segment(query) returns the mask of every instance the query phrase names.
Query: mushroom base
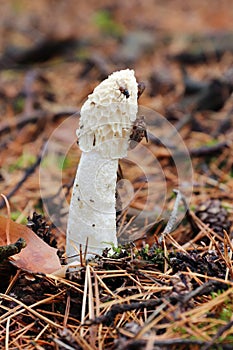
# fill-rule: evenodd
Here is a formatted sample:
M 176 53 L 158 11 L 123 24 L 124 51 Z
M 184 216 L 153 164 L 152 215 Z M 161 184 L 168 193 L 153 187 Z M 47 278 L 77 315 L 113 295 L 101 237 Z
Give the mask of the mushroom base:
M 67 231 L 67 255 L 69 262 L 80 259 L 78 258 L 81 243 L 83 252 L 87 242 L 88 250 L 87 259 L 97 254 L 101 254 L 103 249 L 107 247 L 117 246 L 116 227 L 116 220 L 115 197 L 118 163 L 118 159 L 108 159 L 104 158 L 95 150 L 90 152 L 83 152 L 81 156 L 75 180 L 73 190 L 70 206 Z

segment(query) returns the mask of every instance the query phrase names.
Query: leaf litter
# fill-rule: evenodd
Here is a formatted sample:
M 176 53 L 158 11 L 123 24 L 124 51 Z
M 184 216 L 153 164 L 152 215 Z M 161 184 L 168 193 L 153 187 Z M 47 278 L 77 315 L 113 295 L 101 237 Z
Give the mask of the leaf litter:
M 0 144 L 0 181 L 1 191 L 9 201 L 11 215 L 19 213 L 16 223 L 11 220 L 4 201 L 1 202 L 0 235 L 3 252 L 0 268 L 0 345 L 2 349 L 226 349 L 232 349 L 233 339 L 232 301 L 233 291 L 232 239 L 233 197 L 232 166 L 233 162 L 232 99 L 233 91 L 231 29 L 228 23 L 232 23 L 233 16 L 231 3 L 227 1 L 217 6 L 214 2 L 210 9 L 201 1 L 191 2 L 185 7 L 177 0 L 164 6 L 148 1 L 144 6 L 119 2 L 112 7 L 105 1 L 80 4 L 78 17 L 74 16 L 76 9 L 71 1 L 66 9 L 59 3 L 55 9 L 41 1 L 35 11 L 33 3 L 23 10 L 18 3 L 18 14 L 13 23 L 11 5 L 4 8 L 5 21 L 0 27 L 1 35 Z M 157 219 L 153 215 L 154 203 L 160 203 L 160 190 L 163 185 L 162 179 L 155 176 L 151 162 L 145 163 L 154 191 L 147 202 L 148 184 L 139 169 L 125 160 L 121 161 L 121 173 L 133 184 L 134 192 L 128 207 L 119 211 L 117 219 L 119 238 L 122 243 L 111 256 L 105 251 L 90 262 L 85 263 L 85 247 L 81 248 L 82 258 L 76 271 L 70 270 L 54 273 L 64 265 L 64 209 L 61 204 L 60 193 L 64 190 L 68 201 L 77 163 L 78 147 L 71 148 L 67 156 L 70 161 L 63 166 L 62 188 L 56 193 L 47 193 L 56 209 L 60 227 L 55 226 L 43 210 L 38 179 L 38 165 L 45 142 L 57 126 L 69 116 L 78 111 L 86 97 L 101 80 L 114 70 L 128 65 L 134 66 L 140 80 L 146 81 L 146 88 L 140 99 L 140 103 L 161 113 L 174 125 L 183 138 L 191 156 L 194 173 L 192 199 L 176 208 L 177 195 L 172 192 L 177 188 L 177 173 L 170 153 L 156 137 L 156 127 L 150 119 L 148 142 L 142 140 L 143 146 L 148 147 L 164 171 L 168 193 L 163 204 L 169 214 Z M 147 203 L 153 218 L 150 222 L 144 216 L 135 226 L 134 219 Z M 105 22 L 104 27 L 86 21 L 94 10 Z M 30 15 L 32 10 L 37 17 L 40 34 L 31 29 Z M 185 207 L 186 213 L 178 227 L 173 228 L 174 220 Z M 148 47 L 141 49 L 141 36 L 136 35 L 139 25 Z M 128 37 L 133 46 L 134 56 L 126 50 Z M 60 143 L 70 140 L 69 132 L 64 132 Z M 54 18 L 60 19 L 59 30 L 55 34 Z M 47 15 L 55 11 L 57 15 L 48 23 Z M 18 160 L 22 154 L 30 154 L 23 162 Z M 128 12 L 132 10 L 132 24 L 128 23 Z M 29 227 L 19 224 L 27 218 Z M 22 240 L 17 248 L 16 240 L 24 238 L 27 247 Z M 121 37 L 111 35 L 112 27 Z M 154 21 L 153 11 L 161 15 Z M 187 35 L 179 34 L 181 26 Z M 138 158 L 144 156 L 138 147 Z M 192 21 L 187 21 L 187 15 L 192 15 Z M 57 164 L 62 155 L 57 152 Z M 52 187 L 49 176 L 46 185 Z M 120 197 L 119 204 L 124 203 L 124 197 Z M 56 161 L 53 171 L 57 172 Z M 9 236 L 7 241 L 7 222 Z M 41 40 L 34 40 L 39 35 Z

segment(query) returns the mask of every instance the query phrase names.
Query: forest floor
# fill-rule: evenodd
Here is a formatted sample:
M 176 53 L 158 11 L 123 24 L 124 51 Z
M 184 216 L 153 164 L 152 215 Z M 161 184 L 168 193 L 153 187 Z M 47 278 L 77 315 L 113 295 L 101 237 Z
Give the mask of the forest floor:
M 134 349 L 232 349 L 233 345 L 233 145 L 233 5 L 229 0 L 207 2 L 199 0 L 143 1 L 52 1 L 1 1 L 0 44 L 0 191 L 3 195 L 0 199 L 0 274 L 0 349 L 107 349 L 111 350 Z M 80 108 L 93 89 L 112 72 L 127 68 L 134 69 L 137 80 L 145 83 L 146 88 L 139 100 L 139 113 L 146 118 L 148 141 L 144 138 L 128 157 L 120 161 L 122 181 L 118 186 L 118 194 L 123 205 L 117 216 L 118 237 L 121 244 L 111 255 L 106 252 L 87 263 L 84 256 L 77 271 L 54 272 L 56 266 L 65 262 L 65 233 L 70 196 L 80 154 L 75 133 L 78 126 Z M 27 254 L 25 259 L 5 258 L 21 247 Z M 38 259 L 33 253 L 39 243 L 38 237 L 45 242 Z M 19 237 L 26 237 L 27 248 L 14 244 Z M 48 246 L 58 249 L 59 263 L 56 252 L 51 255 Z M 11 220 L 22 226 L 14 225 Z

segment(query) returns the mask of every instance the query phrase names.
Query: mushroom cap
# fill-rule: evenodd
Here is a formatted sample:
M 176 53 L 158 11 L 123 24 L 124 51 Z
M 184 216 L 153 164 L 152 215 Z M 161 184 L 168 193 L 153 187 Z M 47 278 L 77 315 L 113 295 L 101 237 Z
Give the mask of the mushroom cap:
M 93 150 L 100 152 L 101 156 L 108 158 L 121 158 L 127 155 L 128 146 L 132 125 L 136 118 L 137 114 L 137 93 L 138 91 L 136 79 L 133 70 L 127 69 L 112 73 L 109 77 L 100 83 L 88 97 L 81 109 L 80 127 L 77 131 L 80 149 L 85 152 L 89 152 Z

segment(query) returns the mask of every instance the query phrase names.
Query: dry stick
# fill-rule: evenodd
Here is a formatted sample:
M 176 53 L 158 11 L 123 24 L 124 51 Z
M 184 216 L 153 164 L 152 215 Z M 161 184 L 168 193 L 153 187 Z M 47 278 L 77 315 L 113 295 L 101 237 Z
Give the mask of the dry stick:
M 39 309 L 36 310 L 42 314 L 48 315 L 54 317 L 58 319 L 59 318 L 63 319 L 60 321 L 62 322 L 62 320 L 64 320 L 64 314 L 59 314 L 61 313 L 57 314 L 56 312 L 48 311 L 41 309 L 37 308 Z M 77 318 L 71 317 L 69 317 L 69 321 L 70 320 L 76 324 L 76 322 L 79 326 L 80 322 Z
M 9 330 L 11 317 L 10 316 L 7 320 L 6 325 L 6 330 L 5 345 L 5 349 L 8 350 L 9 348 Z
M 47 301 L 49 301 L 54 298 L 54 296 L 43 300 L 34 304 L 30 306 L 28 306 L 15 298 L 4 294 L 0 293 L 0 298 L 1 298 L 8 301 L 12 301 L 21 306 L 22 308 L 11 316 L 3 318 L 3 320 L 1 320 L 1 324 L 2 323 L 8 320 L 8 319 L 21 313 L 25 310 L 32 314 L 36 317 L 40 319 L 54 327 L 63 329 L 63 326 L 60 325 L 43 316 L 32 308 L 33 307 Z M 63 293 L 64 292 L 61 292 L 57 294 L 57 296 Z
M 221 284 L 221 282 L 209 280 L 210 281 L 206 282 L 189 293 L 184 295 L 178 295 L 178 296 L 173 299 L 175 299 L 179 301 L 183 304 L 184 304 L 188 303 L 191 299 L 197 296 L 200 296 L 204 294 L 207 294 L 213 291 L 217 288 L 223 287 L 223 285 L 228 286 L 223 283 L 223 281 Z
M 224 134 L 231 126 L 232 122 L 232 118 L 233 108 L 231 108 L 227 113 L 225 117 L 223 118 L 218 126 L 218 127 L 215 132 L 212 133 L 213 138 L 217 138 L 220 134 Z M 228 101 L 232 102 L 231 103 L 232 105 L 233 99 L 233 95 L 232 93 Z
M 84 261 L 86 261 L 87 253 L 88 246 L 88 242 L 89 238 L 87 236 L 85 244 L 84 258 Z
M 209 155 L 214 154 L 221 151 L 225 148 L 231 147 L 230 146 L 231 142 L 229 140 L 225 140 L 227 141 L 220 142 L 217 144 L 210 146 L 202 146 L 198 148 L 190 149 L 189 152 L 192 157 L 196 157 L 205 156 Z
M 51 279 L 55 281 L 55 283 L 61 283 L 69 287 L 74 289 L 80 293 L 83 294 L 83 290 L 79 288 L 80 284 L 79 286 L 76 282 L 65 280 L 67 279 L 54 275 L 50 274 L 46 274 L 47 279 Z M 36 276 L 40 277 L 44 277 L 44 274 L 37 274 Z
M 139 310 L 143 309 L 147 307 L 154 307 L 158 305 L 162 301 L 159 299 L 155 300 L 146 300 L 142 302 L 134 302 L 130 304 L 117 304 L 112 306 L 112 308 L 103 315 L 98 317 L 93 320 L 89 320 L 85 322 L 86 325 L 97 324 L 104 323 L 102 324 L 110 325 L 114 320 L 116 316 L 116 315 L 121 314 L 125 312 L 135 310 Z
M 46 116 L 47 112 L 40 110 L 36 111 L 35 111 L 29 116 L 30 115 L 21 114 L 17 115 L 14 119 L 14 122 L 5 121 L 0 123 L 0 136 L 11 131 L 12 130 L 16 129 L 20 129 L 24 127 L 25 125 L 29 123 L 33 123 L 42 118 Z
M 170 233 L 167 233 L 166 237 L 167 237 L 174 246 L 185 254 L 187 255 L 187 251 L 171 236 Z
M 149 327 L 151 320 L 153 323 L 153 318 L 157 315 L 159 310 L 164 308 L 166 306 L 163 302 L 159 307 L 158 305 L 164 300 L 159 299 L 155 300 L 147 300 L 143 302 L 136 302 L 129 304 L 117 304 L 112 306 L 112 307 L 106 314 L 96 318 L 94 320 L 90 320 L 86 321 L 86 325 L 94 324 L 98 324 L 102 323 L 108 325 L 115 321 L 114 320 L 117 314 L 122 313 L 133 310 L 140 310 L 147 307 L 153 307 L 157 306 L 156 310 L 148 319 L 146 323 L 147 326 L 142 329 L 139 333 L 143 332 Z M 214 281 L 209 281 L 197 288 L 192 292 L 182 297 L 178 298 L 173 297 L 168 299 L 169 302 L 173 302 L 175 301 L 179 302 L 183 304 L 186 303 L 191 299 L 197 296 L 200 296 L 214 290 L 215 288 L 219 288 L 225 281 L 217 279 L 217 281 L 213 280 Z
M 202 350 L 207 350 L 211 349 L 211 348 L 214 344 L 215 342 L 222 334 L 233 326 L 233 320 L 232 320 L 225 325 L 219 328 L 219 329 L 215 335 L 213 337 L 209 345 L 208 343 Z
M 200 296 L 204 294 L 209 293 L 214 290 L 215 290 L 216 287 L 219 287 L 219 282 L 213 281 L 208 281 L 208 282 L 201 286 L 197 288 L 193 291 L 187 295 L 179 295 L 176 297 L 171 297 L 165 300 L 162 304 L 158 306 L 154 312 L 152 313 L 144 324 L 142 329 L 135 335 L 135 339 L 140 337 L 146 332 L 150 330 L 157 321 L 156 319 L 155 321 L 155 317 L 159 315 L 162 311 L 168 304 L 169 303 L 176 301 L 177 302 L 178 300 L 178 306 L 179 304 L 183 305 L 193 298 L 197 296 Z
M 224 238 L 226 239 L 227 243 L 228 244 L 230 248 L 229 257 L 229 263 L 230 267 L 227 266 L 226 275 L 225 279 L 229 279 L 227 278 L 230 271 L 231 275 L 232 278 L 233 273 L 232 259 L 233 249 L 233 245 L 229 236 L 227 232 L 224 229 Z M 226 246 L 227 248 L 227 245 Z
M 45 118 L 53 121 L 65 116 L 70 116 L 75 114 L 79 114 L 79 111 L 75 110 L 71 108 L 69 111 L 69 109 L 65 110 L 61 110 L 54 113 L 48 112 L 50 111 L 39 110 L 35 110 L 32 114 L 28 115 L 24 113 L 17 115 L 14 120 L 14 123 L 9 123 L 9 121 L 5 121 L 0 123 L 0 136 L 11 131 L 13 129 L 20 129 L 26 125 L 30 123 L 34 123 L 38 121 L 40 119 Z
M 99 308 L 100 302 L 99 289 L 97 277 L 96 271 L 91 267 L 90 267 L 94 277 L 94 288 L 95 296 L 95 300 L 96 308 L 95 306 L 96 317 L 99 317 L 100 313 L 100 306 Z
M 192 278 L 197 277 L 198 277 L 202 278 L 206 280 L 206 279 L 219 282 L 230 286 L 233 287 L 233 282 L 229 281 L 229 280 L 227 281 L 220 278 L 206 275 L 199 273 L 198 273 L 191 271 L 182 271 L 182 274 L 186 275 Z
M 81 324 L 85 323 L 84 322 L 86 311 L 87 292 L 88 286 L 88 273 L 89 265 L 87 265 L 86 268 L 85 278 L 84 287 L 84 291 L 82 304 L 81 315 Z M 81 328 L 80 335 L 83 336 L 83 328 Z
M 19 269 L 11 280 L 5 292 L 5 295 L 8 294 L 16 282 L 18 278 L 21 271 L 20 269 Z
M 81 334 L 76 334 L 75 336 L 75 340 L 81 348 L 82 349 L 89 350 L 93 350 L 93 347 L 89 345 L 89 342 L 88 344 L 84 337 L 81 336 Z
M 83 266 L 84 266 L 83 261 L 82 245 L 81 243 L 80 246 L 79 251 L 80 261 L 80 265 Z
M 173 192 L 177 194 L 176 200 L 171 214 L 168 221 L 166 226 L 164 230 L 158 240 L 158 243 L 161 244 L 165 237 L 165 236 L 171 232 L 175 225 L 177 217 L 177 215 L 179 204 L 182 198 L 182 195 L 180 191 L 178 190 L 173 190 Z
M 18 339 L 19 339 L 26 333 L 34 326 L 35 326 L 35 322 L 37 321 L 33 321 L 22 329 L 16 332 L 14 335 L 17 335 L 18 334 L 18 336 L 16 336 L 16 338 L 12 340 L 9 344 L 10 345 L 14 344 Z M 12 335 L 11 333 L 11 337 L 12 339 Z
M 162 315 L 162 311 L 167 307 L 167 303 L 163 300 L 162 299 L 162 304 L 157 307 L 144 323 L 142 328 L 136 333 L 135 337 L 136 339 L 140 338 L 143 334 L 150 330 L 158 321 L 159 320 L 155 317 L 161 317 L 161 319 L 165 317 Z M 161 301 L 160 299 L 159 301 Z
M 218 240 L 224 243 L 224 239 L 206 224 L 198 218 L 194 212 L 190 211 L 190 216 L 193 221 L 200 230 L 204 229 L 207 236 L 210 240 L 214 243 L 212 236 L 218 238 Z
M 191 157 L 201 157 L 213 155 L 217 152 L 221 152 L 223 149 L 228 148 L 231 146 L 231 143 L 228 139 L 227 141 L 223 141 L 211 146 L 202 146 L 197 148 L 189 149 L 189 153 Z M 183 153 L 184 155 L 183 151 L 175 151 L 171 154 L 172 153 L 168 152 L 162 156 L 170 158 L 172 155 L 173 154 L 175 156 L 182 156 Z M 160 143 L 153 139 L 155 139 L 153 136 L 149 138 L 151 139 L 153 143 L 159 144 L 160 147 L 161 145 L 161 141 Z M 169 147 L 171 148 L 170 144 Z
M 193 218 L 194 216 L 196 220 L 200 225 L 201 223 L 201 227 L 203 227 L 203 225 L 206 229 L 206 235 L 213 244 L 215 247 L 220 257 L 224 262 L 229 269 L 232 276 L 232 272 L 231 263 L 228 261 L 227 261 L 225 257 L 222 253 L 217 243 L 214 238 L 214 237 L 211 236 L 211 234 L 216 235 L 219 239 L 219 235 L 218 235 L 205 224 L 193 213 L 192 212 Z M 224 240 L 220 237 L 223 242 L 224 244 Z
M 70 299 L 70 294 L 68 294 L 66 304 L 65 313 L 63 323 L 63 327 L 67 327 L 67 323 L 69 315 L 70 307 L 70 301 L 71 297 Z
M 193 117 L 193 114 L 192 113 L 188 113 L 184 115 L 182 119 L 179 120 L 175 125 L 175 130 L 168 136 L 168 140 L 169 139 L 177 134 L 178 130 L 179 131 L 191 121 Z
M 49 326 L 49 324 L 48 324 L 40 331 L 42 332 L 38 332 L 40 333 L 35 337 L 34 341 L 38 341 L 39 339 L 42 335 L 47 329 Z
M 39 73 L 39 71 L 35 69 L 31 69 L 33 70 L 30 70 L 25 74 L 23 90 L 25 96 L 24 107 L 24 111 L 25 115 L 29 115 L 34 112 L 34 108 L 33 104 L 35 103 L 35 93 L 33 93 L 33 88 L 32 86 L 34 82 L 38 79 Z
M 74 347 L 70 346 L 67 344 L 63 342 L 59 339 L 55 338 L 53 338 L 53 340 L 59 347 L 60 348 L 70 350 L 74 350 Z
M 3 194 L 1 194 L 1 196 L 4 200 L 3 204 L 4 203 L 6 205 L 7 209 L 7 214 L 6 231 L 6 238 L 7 244 L 8 246 L 11 242 L 10 237 L 10 220 L 11 214 L 10 207 L 7 197 Z
M 153 339 L 153 346 L 156 347 L 161 347 L 179 345 L 209 345 L 210 343 L 205 341 L 190 339 L 183 339 L 177 338 L 161 340 L 151 338 L 149 339 Z M 143 347 L 144 348 L 149 340 L 141 339 L 143 340 L 132 340 L 126 341 L 121 350 L 126 350 L 130 348 L 138 349 Z
M 94 302 L 92 286 L 92 281 L 91 276 L 90 265 L 88 265 L 87 268 L 88 287 L 88 303 L 89 319 L 93 319 L 95 316 L 94 306 Z M 89 328 L 90 340 L 90 344 L 94 349 L 95 345 L 97 332 L 96 331 L 96 326 L 92 326 Z
M 21 179 L 14 187 L 5 197 L 9 200 L 20 188 L 29 177 L 34 173 L 36 169 L 39 165 L 41 161 L 44 149 L 45 141 L 44 141 L 43 145 L 39 154 L 35 162 L 31 167 L 27 168 L 22 178 Z M 4 208 L 6 206 L 6 202 L 2 200 L 0 202 L 0 209 Z
M 117 231 L 117 237 L 120 237 L 127 229 L 131 224 L 135 218 L 135 216 L 132 216 L 128 222 L 124 225 L 125 221 L 125 217 L 127 216 L 128 210 L 129 209 L 124 209 L 117 219 L 118 222 L 122 219 L 120 226 Z M 132 205 L 135 200 L 136 200 L 137 196 L 146 183 L 146 180 L 137 190 L 134 194 L 132 199 L 129 203 L 129 206 Z

